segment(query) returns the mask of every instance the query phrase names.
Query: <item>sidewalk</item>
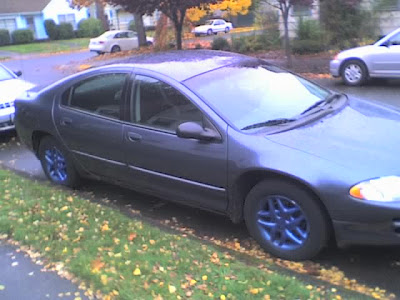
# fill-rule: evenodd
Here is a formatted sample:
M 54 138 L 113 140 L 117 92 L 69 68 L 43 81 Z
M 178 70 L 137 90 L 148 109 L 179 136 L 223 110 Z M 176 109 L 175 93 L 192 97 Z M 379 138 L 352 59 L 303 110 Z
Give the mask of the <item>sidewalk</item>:
M 68 280 L 60 278 L 55 272 L 47 272 L 41 271 L 43 266 L 33 263 L 29 257 L 22 252 L 18 252 L 15 248 L 6 244 L 0 240 L 0 299 L 5 300 L 21 300 L 66 299 L 70 300 L 88 299 L 80 289 Z

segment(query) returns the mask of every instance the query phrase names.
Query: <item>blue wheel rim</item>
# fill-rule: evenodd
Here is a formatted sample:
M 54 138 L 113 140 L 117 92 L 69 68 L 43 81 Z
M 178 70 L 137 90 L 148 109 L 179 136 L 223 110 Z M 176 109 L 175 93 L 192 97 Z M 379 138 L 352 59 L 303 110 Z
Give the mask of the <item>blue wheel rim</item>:
M 64 156 L 58 149 L 54 147 L 55 148 L 49 149 L 48 148 L 45 152 L 45 163 L 47 171 L 49 175 L 54 182 L 63 182 L 67 180 L 67 173 L 66 160 Z
M 309 237 L 309 223 L 306 216 L 300 206 L 292 200 L 283 196 L 269 196 L 261 201 L 259 210 L 257 214 L 257 225 L 264 239 L 275 247 L 281 250 L 294 250 L 303 246 Z

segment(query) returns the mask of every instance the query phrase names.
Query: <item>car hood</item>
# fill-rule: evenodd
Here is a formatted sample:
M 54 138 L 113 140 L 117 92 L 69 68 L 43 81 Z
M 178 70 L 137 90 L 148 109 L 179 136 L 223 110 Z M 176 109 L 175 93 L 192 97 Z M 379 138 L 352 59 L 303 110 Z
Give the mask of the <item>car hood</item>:
M 354 48 L 340 52 L 338 56 L 339 60 L 341 58 L 346 58 L 354 56 L 357 57 L 365 55 L 363 54 L 368 54 L 372 52 L 377 47 L 373 45 L 368 45 L 366 46 L 365 46 Z
M 307 153 L 349 168 L 366 171 L 376 176 L 387 175 L 400 175 L 400 161 L 399 157 L 400 143 L 400 113 L 393 109 L 376 104 L 352 99 L 347 106 L 337 113 L 329 115 L 311 124 L 278 134 L 266 136 L 269 140 Z
M 19 79 L 12 79 L 8 80 L 0 81 L 0 104 L 12 101 L 14 100 L 20 95 L 24 92 L 34 87 L 35 85 L 26 81 Z

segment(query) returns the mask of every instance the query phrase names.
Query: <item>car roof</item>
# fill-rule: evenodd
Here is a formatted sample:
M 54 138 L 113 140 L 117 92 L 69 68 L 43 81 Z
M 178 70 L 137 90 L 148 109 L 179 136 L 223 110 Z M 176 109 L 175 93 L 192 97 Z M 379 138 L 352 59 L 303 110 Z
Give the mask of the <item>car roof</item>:
M 229 52 L 206 50 L 182 50 L 180 51 L 173 51 L 156 53 L 134 56 L 112 63 L 113 65 L 118 64 L 129 64 L 135 67 L 154 71 L 167 76 L 181 82 L 204 73 L 231 65 L 240 64 L 245 62 L 260 61 L 259 59 L 239 54 Z

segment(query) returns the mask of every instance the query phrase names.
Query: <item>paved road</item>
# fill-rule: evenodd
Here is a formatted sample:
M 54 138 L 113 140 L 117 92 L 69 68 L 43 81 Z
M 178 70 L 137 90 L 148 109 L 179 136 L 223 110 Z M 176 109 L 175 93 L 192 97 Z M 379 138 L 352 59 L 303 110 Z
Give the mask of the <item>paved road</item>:
M 0 287 L 0 299 L 7 300 L 22 300 L 65 299 L 72 300 L 78 297 L 82 299 L 87 299 L 80 290 L 68 280 L 59 278 L 57 274 L 53 272 L 42 272 L 43 265 L 37 264 L 33 264 L 30 258 L 26 256 L 21 252 L 17 252 L 15 248 L 4 244 L 0 240 Z
M 218 216 L 200 210 L 185 207 L 110 185 L 90 181 L 81 191 L 99 198 L 113 199 L 113 203 L 123 211 L 138 210 L 143 216 L 151 219 L 156 222 L 161 222 L 165 220 L 171 220 L 183 227 L 192 228 L 198 237 L 214 237 L 222 240 L 238 238 L 242 241 L 250 240 L 244 224 L 234 225 L 226 218 Z M 400 286 L 398 282 L 400 275 L 400 247 L 354 247 L 347 249 L 339 249 L 331 248 L 327 250 L 315 261 L 329 267 L 334 266 L 345 272 L 348 277 L 371 286 L 378 286 L 396 294 L 400 296 Z M 0 136 L 0 161 L 7 166 L 29 174 L 39 179 L 45 179 L 39 163 L 34 156 L 19 145 L 14 134 Z M 325 80 L 317 80 L 321 84 L 337 90 L 346 92 L 355 97 L 381 102 L 392 105 L 396 105 L 400 110 L 400 83 L 395 81 L 383 82 L 376 82 L 361 88 L 349 88 L 342 86 L 339 80 Z M 47 70 L 50 74 L 44 74 L 45 78 L 52 79 L 62 75 L 49 65 L 60 58 L 48 58 L 41 60 L 41 64 L 48 65 L 39 68 L 42 70 Z M 24 61 L 23 66 L 34 66 L 35 62 Z M 44 80 L 39 70 L 37 74 L 37 80 Z M 64 61 L 70 57 L 63 56 Z

